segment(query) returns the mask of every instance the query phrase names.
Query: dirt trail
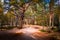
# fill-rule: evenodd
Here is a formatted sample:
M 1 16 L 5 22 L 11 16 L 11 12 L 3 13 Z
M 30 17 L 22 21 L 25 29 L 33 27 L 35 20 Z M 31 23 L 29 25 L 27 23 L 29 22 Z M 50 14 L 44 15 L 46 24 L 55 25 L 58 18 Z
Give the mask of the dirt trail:
M 44 32 L 40 32 L 39 30 L 32 27 L 28 27 L 28 28 L 19 29 L 15 28 L 10 30 L 4 31 L 0 31 L 0 40 L 51 40 L 53 39 L 49 38 L 48 37 L 49 34 Z

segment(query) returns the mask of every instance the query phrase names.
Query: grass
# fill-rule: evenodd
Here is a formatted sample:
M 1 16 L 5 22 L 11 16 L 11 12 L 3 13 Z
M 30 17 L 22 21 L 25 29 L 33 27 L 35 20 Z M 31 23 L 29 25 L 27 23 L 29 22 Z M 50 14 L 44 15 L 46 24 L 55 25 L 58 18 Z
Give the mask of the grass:
M 42 30 L 44 29 L 40 30 L 42 32 L 46 32 L 46 30 Z
M 15 28 L 14 26 L 10 26 L 6 27 L 0 27 L 0 30 L 9 30 Z

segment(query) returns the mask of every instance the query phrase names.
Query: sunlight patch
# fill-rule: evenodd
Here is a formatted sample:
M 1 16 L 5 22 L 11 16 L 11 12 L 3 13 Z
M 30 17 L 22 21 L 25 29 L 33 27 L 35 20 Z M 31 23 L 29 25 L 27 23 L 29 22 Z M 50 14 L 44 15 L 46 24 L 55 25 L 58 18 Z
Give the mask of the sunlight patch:
M 38 29 L 33 28 L 29 27 L 29 28 L 22 29 L 21 31 L 24 33 L 29 34 L 33 33 L 38 32 Z

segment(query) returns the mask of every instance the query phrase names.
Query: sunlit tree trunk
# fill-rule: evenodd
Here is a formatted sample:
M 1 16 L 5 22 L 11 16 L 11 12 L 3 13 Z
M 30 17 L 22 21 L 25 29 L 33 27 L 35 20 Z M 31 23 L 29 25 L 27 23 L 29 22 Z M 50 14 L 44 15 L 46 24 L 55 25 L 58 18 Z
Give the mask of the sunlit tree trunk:
M 54 9 L 53 5 L 54 7 L 54 0 L 50 0 L 49 8 L 50 12 L 49 17 L 50 17 L 49 20 L 49 26 L 53 26 L 54 18 L 53 7 Z

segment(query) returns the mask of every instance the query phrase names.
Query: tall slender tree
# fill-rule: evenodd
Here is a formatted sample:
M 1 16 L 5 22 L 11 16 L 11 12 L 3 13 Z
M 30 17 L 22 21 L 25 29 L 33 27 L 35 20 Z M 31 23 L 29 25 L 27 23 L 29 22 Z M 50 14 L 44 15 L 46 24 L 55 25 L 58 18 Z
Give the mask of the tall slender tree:
M 54 15 L 53 11 L 54 7 L 54 0 L 50 0 L 49 7 L 50 12 L 49 17 L 50 17 L 49 20 L 49 26 L 53 26 Z

